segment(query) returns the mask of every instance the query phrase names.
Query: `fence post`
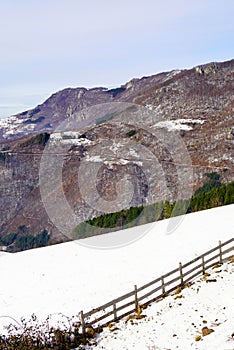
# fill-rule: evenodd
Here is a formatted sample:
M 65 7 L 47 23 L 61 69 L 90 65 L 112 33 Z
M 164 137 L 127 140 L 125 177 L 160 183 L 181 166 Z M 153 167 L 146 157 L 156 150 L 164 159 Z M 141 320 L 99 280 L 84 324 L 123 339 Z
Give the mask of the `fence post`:
M 181 284 L 182 286 L 184 282 L 183 281 L 183 273 L 182 268 L 182 264 L 180 261 L 179 266 L 179 270 L 180 276 Z
M 116 303 L 114 303 L 113 306 L 114 320 L 114 322 L 117 318 L 117 312 L 116 307 Z
M 137 287 L 135 284 L 134 288 L 135 302 L 135 307 L 137 313 L 138 307 L 138 302 L 137 291 Z
M 219 256 L 220 264 L 224 263 L 223 262 L 222 257 L 222 244 L 220 240 L 219 242 Z
M 162 276 L 161 279 L 162 290 L 162 294 L 165 294 L 165 289 L 164 280 L 164 276 Z
M 81 323 L 82 329 L 82 333 L 84 336 L 85 332 L 85 327 L 86 329 L 85 324 L 85 323 L 83 311 L 81 311 L 80 314 Z
M 205 262 L 204 255 L 202 255 L 202 270 L 203 276 L 205 273 Z

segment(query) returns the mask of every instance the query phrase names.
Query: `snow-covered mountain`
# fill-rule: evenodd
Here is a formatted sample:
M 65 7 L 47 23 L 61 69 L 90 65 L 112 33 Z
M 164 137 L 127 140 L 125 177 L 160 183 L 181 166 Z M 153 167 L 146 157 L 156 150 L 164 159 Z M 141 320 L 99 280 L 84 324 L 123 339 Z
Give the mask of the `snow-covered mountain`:
M 52 313 L 51 322 L 60 319 L 61 323 L 65 319 L 61 314 L 68 316 L 77 315 L 81 310 L 88 311 L 123 294 L 133 290 L 134 285 L 142 285 L 177 267 L 179 262 L 185 263 L 217 245 L 219 240 L 223 242 L 234 236 L 234 226 L 233 221 L 234 205 L 230 205 L 186 215 L 182 218 L 174 218 L 113 233 L 91 238 L 13 254 L 0 252 L 0 268 L 1 274 L 0 297 L 0 333 L 4 331 L 4 326 L 14 319 L 19 322 L 22 316 L 28 318 L 34 313 L 42 320 Z M 196 301 L 196 306 L 200 299 L 192 292 L 185 292 L 186 303 L 181 308 L 185 314 L 191 294 L 191 303 Z M 129 239 L 130 244 L 118 249 L 111 249 L 111 244 L 119 239 Z M 175 330 L 170 328 L 174 320 L 168 316 L 163 322 L 168 322 L 168 328 L 163 325 L 163 334 L 168 331 L 168 336 Z M 202 311 L 201 315 L 210 316 L 209 322 L 219 322 L 214 320 L 214 310 L 218 311 L 218 307 L 209 313 L 208 309 Z M 230 297 L 233 280 L 228 280 L 225 286 Z M 158 313 L 164 306 L 167 314 L 169 302 L 157 306 Z M 217 319 L 225 326 L 225 310 L 221 317 L 217 314 Z M 178 337 L 185 337 L 186 328 L 184 324 Z M 219 298 L 224 286 L 222 282 L 216 294 Z M 230 299 L 227 299 L 227 318 L 230 313 Z M 144 348 L 130 347 L 125 349 L 147 349 L 146 345 L 152 344 L 146 342 Z M 201 347 L 191 347 L 191 349 L 204 349 Z M 203 302 L 204 308 L 206 303 L 204 298 Z M 170 225 L 170 234 L 167 232 Z M 173 318 L 177 315 L 172 312 Z M 103 347 L 108 350 L 112 347 Z M 211 286 L 208 291 L 212 293 Z M 152 318 L 151 311 L 148 316 Z M 176 339 L 175 344 L 180 344 Z M 177 349 L 172 345 L 171 349 Z M 164 346 L 158 349 L 166 349 Z M 194 319 L 196 324 L 198 318 Z M 141 342 L 145 341 L 142 337 Z M 222 350 L 227 348 L 218 348 Z

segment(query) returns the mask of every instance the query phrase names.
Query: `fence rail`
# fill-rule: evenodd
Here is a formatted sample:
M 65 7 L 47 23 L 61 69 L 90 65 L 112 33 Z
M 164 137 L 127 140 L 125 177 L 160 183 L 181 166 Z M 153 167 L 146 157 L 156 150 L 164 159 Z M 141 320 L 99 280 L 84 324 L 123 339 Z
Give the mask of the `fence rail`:
M 205 272 L 217 263 L 222 264 L 224 260 L 231 258 L 233 256 L 227 254 L 231 253 L 234 249 L 233 245 L 234 237 L 223 243 L 219 242 L 218 246 L 206 252 L 192 260 L 184 264 L 180 262 L 178 268 L 171 271 L 138 288 L 135 284 L 133 291 L 132 291 L 117 298 L 90 311 L 85 313 L 81 310 L 80 315 L 82 328 L 82 332 L 86 333 L 86 328 L 91 327 L 103 326 L 112 321 L 116 321 L 137 311 L 139 302 L 141 306 L 146 306 L 153 302 L 158 300 L 175 291 L 178 287 L 182 287 L 191 282 L 197 277 Z M 223 250 L 223 247 L 227 246 L 229 244 L 229 248 Z M 213 253 L 217 254 L 205 259 Z M 190 266 L 196 263 L 199 263 L 194 267 Z M 170 285 L 171 289 L 167 289 Z M 145 294 L 142 294 L 143 290 Z M 168 280 L 169 277 L 172 278 Z

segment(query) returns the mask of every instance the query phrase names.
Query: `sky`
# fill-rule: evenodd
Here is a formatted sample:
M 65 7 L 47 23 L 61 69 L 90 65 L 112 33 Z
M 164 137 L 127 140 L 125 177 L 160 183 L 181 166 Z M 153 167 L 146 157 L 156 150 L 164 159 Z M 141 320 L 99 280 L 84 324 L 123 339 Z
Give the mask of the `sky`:
M 125 83 L 132 79 L 174 69 L 190 68 L 203 63 L 233 59 L 234 53 L 234 23 L 233 19 L 234 7 L 234 0 L 133 0 L 39 0 L 0 0 L 0 117 L 6 117 L 31 108 L 41 103 L 53 93 L 64 88 L 82 86 L 87 88 L 96 86 L 115 87 Z

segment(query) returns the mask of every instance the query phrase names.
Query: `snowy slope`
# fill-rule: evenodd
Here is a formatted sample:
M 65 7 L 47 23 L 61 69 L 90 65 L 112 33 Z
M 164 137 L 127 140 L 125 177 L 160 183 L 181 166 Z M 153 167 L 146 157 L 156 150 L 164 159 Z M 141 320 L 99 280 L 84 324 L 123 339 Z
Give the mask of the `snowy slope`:
M 210 270 L 210 276 L 197 280 L 191 287 L 184 289 L 181 293 L 172 295 L 157 303 L 153 303 L 146 309 L 141 312 L 146 318 L 129 320 L 126 318 L 117 323 L 105 328 L 104 331 L 93 340 L 91 345 L 84 348 L 88 350 L 94 349 L 94 344 L 96 343 L 95 349 L 116 350 L 174 350 L 178 349 L 209 350 L 233 350 L 234 348 L 234 314 L 234 262 L 225 263 L 220 267 Z M 205 327 L 213 331 L 209 334 L 205 335 Z
M 95 246 L 96 237 L 81 241 L 83 245 L 78 242 L 71 242 L 44 248 L 37 249 L 14 254 L 0 253 L 0 269 L 1 273 L 0 296 L 0 316 L 10 316 L 19 321 L 22 316 L 27 317 L 34 313 L 43 319 L 49 314 L 60 312 L 68 316 L 75 315 L 82 309 L 86 311 L 132 290 L 134 284 L 141 285 L 175 268 L 179 261 L 185 262 L 217 245 L 218 240 L 225 241 L 234 236 L 234 228 L 233 221 L 234 205 L 222 207 L 187 215 L 171 233 L 167 235 L 168 227 L 174 220 L 166 220 L 110 234 L 98 239 L 103 239 L 103 246 L 112 240 L 116 240 L 116 235 L 132 236 L 141 233 L 142 238 L 133 243 L 118 249 L 92 249 L 88 246 Z M 4 330 L 1 328 L 12 320 L 0 317 L 0 333 Z

